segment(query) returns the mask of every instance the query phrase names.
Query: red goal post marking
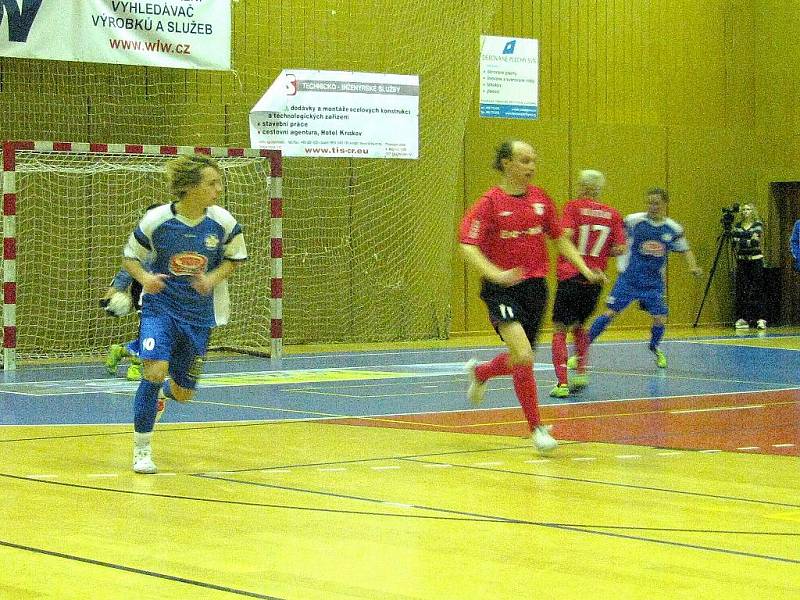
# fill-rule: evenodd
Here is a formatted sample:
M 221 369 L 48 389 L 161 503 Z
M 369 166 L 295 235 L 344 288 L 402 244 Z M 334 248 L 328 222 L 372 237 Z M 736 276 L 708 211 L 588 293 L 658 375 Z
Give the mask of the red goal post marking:
M 270 162 L 270 264 L 271 274 L 270 289 L 271 341 L 271 358 L 280 358 L 283 352 L 282 319 L 283 286 L 282 277 L 282 154 L 277 150 L 200 146 L 120 144 L 32 141 L 2 141 L 3 164 L 2 179 L 3 203 L 3 366 L 4 370 L 16 370 L 17 354 L 16 294 L 17 290 L 16 269 L 16 208 L 17 204 L 16 181 L 16 167 L 17 155 L 20 151 L 48 153 L 80 153 L 85 154 L 173 156 L 196 153 L 209 155 L 216 158 L 235 157 L 267 158 Z

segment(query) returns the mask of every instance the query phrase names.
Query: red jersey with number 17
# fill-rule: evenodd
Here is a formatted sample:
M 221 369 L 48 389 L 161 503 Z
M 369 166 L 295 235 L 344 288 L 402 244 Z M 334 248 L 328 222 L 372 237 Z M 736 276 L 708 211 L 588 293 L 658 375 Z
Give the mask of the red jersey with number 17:
M 462 220 L 460 228 L 460 243 L 477 246 L 488 260 L 504 270 L 520 267 L 524 270 L 524 279 L 547 277 L 550 265 L 545 236 L 555 240 L 563 234 L 554 203 L 543 189 L 529 184 L 524 194 L 517 196 L 507 194 L 498 187 L 491 188 L 473 205 Z
M 612 207 L 588 198 L 580 198 L 569 201 L 564 207 L 562 221 L 563 228 L 572 230 L 571 240 L 589 268 L 605 271 L 612 247 L 625 244 L 624 222 L 619 212 Z M 559 281 L 569 279 L 579 274 L 578 269 L 563 256 L 559 256 L 557 262 L 557 277 Z

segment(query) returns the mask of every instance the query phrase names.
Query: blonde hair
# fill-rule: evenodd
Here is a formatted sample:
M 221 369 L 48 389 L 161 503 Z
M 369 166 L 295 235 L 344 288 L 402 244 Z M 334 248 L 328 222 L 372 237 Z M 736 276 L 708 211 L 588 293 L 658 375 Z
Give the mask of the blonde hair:
M 590 169 L 580 170 L 578 178 L 578 184 L 579 188 L 582 193 L 592 197 L 598 197 L 605 185 L 605 176 L 599 171 Z
M 216 160 L 206 155 L 198 154 L 193 155 L 182 155 L 175 159 L 168 162 L 166 168 L 166 177 L 168 186 L 171 193 L 180 198 L 184 196 L 189 189 L 200 183 L 203 169 L 210 167 L 214 168 L 217 172 L 221 173 L 221 170 Z
M 752 211 L 752 219 L 753 223 L 761 221 L 758 211 L 754 204 L 748 202 L 744 203 L 740 206 L 740 216 L 742 210 L 745 206 L 749 206 Z M 741 223 L 743 220 L 743 216 L 740 221 Z

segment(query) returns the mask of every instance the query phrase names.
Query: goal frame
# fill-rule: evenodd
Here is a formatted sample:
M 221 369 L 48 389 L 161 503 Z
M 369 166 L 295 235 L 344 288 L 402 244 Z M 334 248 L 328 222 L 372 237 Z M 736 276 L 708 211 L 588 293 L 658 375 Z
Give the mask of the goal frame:
M 269 202 L 270 218 L 270 279 L 269 292 L 270 314 L 270 358 L 279 359 L 283 352 L 283 284 L 282 271 L 283 251 L 282 228 L 282 153 L 278 150 L 227 147 L 90 143 L 56 141 L 2 140 L 3 244 L 3 371 L 17 370 L 17 330 L 16 315 L 17 293 L 16 263 L 17 253 L 16 216 L 17 212 L 16 165 L 19 152 L 34 152 L 52 154 L 87 154 L 101 156 L 124 155 L 163 156 L 167 157 L 188 154 L 204 154 L 215 158 L 236 157 L 266 158 L 270 163 Z

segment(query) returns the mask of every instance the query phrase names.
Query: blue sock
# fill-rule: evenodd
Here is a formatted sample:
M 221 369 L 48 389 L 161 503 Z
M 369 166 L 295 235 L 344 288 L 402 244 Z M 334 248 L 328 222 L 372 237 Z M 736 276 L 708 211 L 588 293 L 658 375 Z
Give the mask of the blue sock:
M 611 322 L 612 318 L 604 314 L 597 317 L 593 322 L 589 330 L 588 335 L 590 344 L 604 331 Z
M 665 325 L 653 325 L 651 329 L 651 339 L 649 349 L 654 352 L 658 347 L 663 337 L 665 330 Z
M 161 387 L 162 392 L 166 397 L 175 401 L 175 397 L 172 392 L 169 378 L 166 378 Z
M 156 416 L 156 406 L 158 391 L 161 385 L 160 383 L 154 383 L 142 378 L 134 398 L 134 428 L 136 432 L 141 433 L 151 432 L 153 430 Z

